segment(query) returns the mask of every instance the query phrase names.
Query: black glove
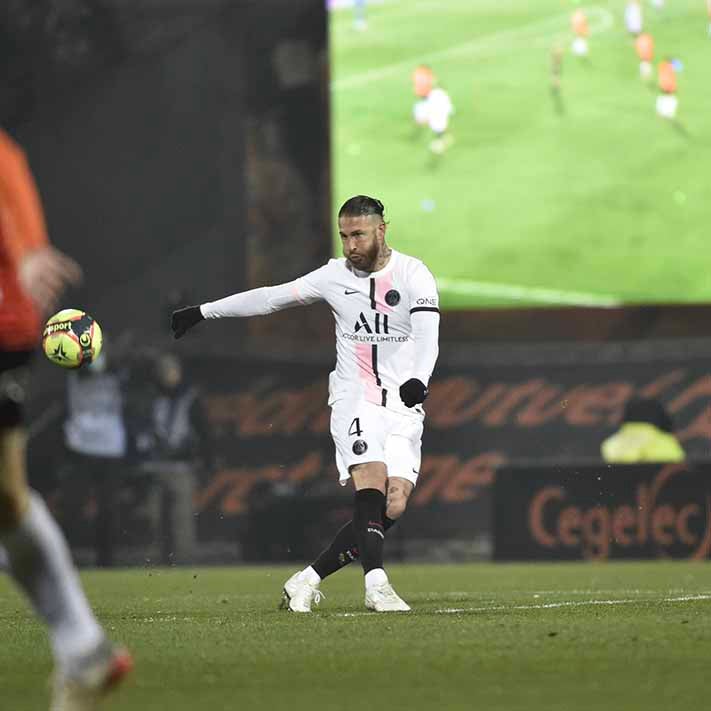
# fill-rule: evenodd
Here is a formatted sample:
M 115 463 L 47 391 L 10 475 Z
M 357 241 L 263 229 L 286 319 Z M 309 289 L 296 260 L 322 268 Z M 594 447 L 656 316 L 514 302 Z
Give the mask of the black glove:
M 199 306 L 190 306 L 174 311 L 171 318 L 171 327 L 175 339 L 179 339 L 191 328 L 204 319 Z
M 399 390 L 402 401 L 408 407 L 412 407 L 417 404 L 421 404 L 426 398 L 428 394 L 428 389 L 423 382 L 416 378 L 412 378 L 401 385 Z

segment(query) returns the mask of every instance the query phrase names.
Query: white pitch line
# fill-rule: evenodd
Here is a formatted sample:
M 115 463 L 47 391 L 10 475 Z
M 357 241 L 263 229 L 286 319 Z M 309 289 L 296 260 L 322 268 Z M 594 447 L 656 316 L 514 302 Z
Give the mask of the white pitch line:
M 530 33 L 549 34 L 559 33 L 563 24 L 569 21 L 569 14 L 561 14 L 514 28 L 482 36 L 461 44 L 455 45 L 445 49 L 419 55 L 391 64 L 353 75 L 340 78 L 331 83 L 331 89 L 335 91 L 362 86 L 395 75 L 411 71 L 414 66 L 423 63 L 434 63 L 462 55 L 473 56 L 484 53 L 494 48 L 505 51 L 511 51 L 513 41 L 523 38 Z M 605 8 L 594 6 L 587 9 L 591 19 L 590 26 L 590 34 L 596 34 L 610 29 L 614 23 L 614 18 L 611 12 Z
M 678 603 L 711 600 L 711 594 L 698 594 L 664 598 L 609 599 L 605 600 L 570 601 L 525 605 L 503 605 L 460 608 L 445 608 L 432 611 L 436 614 L 457 614 L 479 612 L 502 612 L 517 610 L 541 610 L 571 607 L 600 606 L 609 606 L 646 603 Z M 358 611 L 360 612 L 336 613 L 336 617 L 348 618 L 374 615 L 372 612 Z M 429 612 L 427 609 L 422 612 Z
M 354 4 L 354 0 L 330 0 L 328 7 L 329 10 L 340 10 L 353 8 Z M 369 0 L 369 5 L 374 5 L 393 4 L 398 2 L 398 0 Z
M 505 298 L 516 301 L 534 301 L 542 303 L 584 306 L 614 307 L 622 304 L 621 300 L 615 296 L 526 286 L 442 277 L 438 277 L 437 282 L 440 290 L 468 296 L 483 296 L 497 298 Z
M 439 614 L 457 614 L 469 612 L 487 612 L 517 610 L 535 610 L 604 605 L 621 605 L 653 602 L 674 603 L 711 600 L 711 594 L 701 594 L 658 599 L 623 599 L 571 601 L 526 605 L 498 606 L 463 608 L 446 608 L 433 611 Z

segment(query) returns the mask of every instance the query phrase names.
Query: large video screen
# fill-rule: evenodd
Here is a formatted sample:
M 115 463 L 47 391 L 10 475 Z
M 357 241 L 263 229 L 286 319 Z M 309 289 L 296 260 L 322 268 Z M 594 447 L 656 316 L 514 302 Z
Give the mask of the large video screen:
M 425 260 L 438 279 L 444 307 L 454 308 L 710 302 L 711 296 L 711 4 L 704 0 L 618 0 L 581 4 L 565 0 L 330 0 L 333 186 L 334 211 L 351 195 L 365 193 L 383 200 L 392 247 Z M 336 233 L 333 251 L 341 252 Z

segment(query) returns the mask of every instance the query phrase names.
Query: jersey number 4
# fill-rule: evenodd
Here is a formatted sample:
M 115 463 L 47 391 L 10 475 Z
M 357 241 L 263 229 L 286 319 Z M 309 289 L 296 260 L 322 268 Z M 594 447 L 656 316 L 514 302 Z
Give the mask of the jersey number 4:
M 355 417 L 352 422 L 349 429 L 348 434 L 352 436 L 356 436 L 360 437 L 362 433 L 362 430 L 360 426 L 360 417 Z

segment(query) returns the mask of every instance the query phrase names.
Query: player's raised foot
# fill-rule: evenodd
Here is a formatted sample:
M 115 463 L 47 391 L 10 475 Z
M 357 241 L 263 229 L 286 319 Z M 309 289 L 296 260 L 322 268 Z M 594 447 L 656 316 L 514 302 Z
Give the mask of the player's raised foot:
M 65 670 L 56 673 L 53 682 L 53 693 L 51 711 L 94 711 L 100 707 L 101 701 L 105 694 L 117 686 L 133 668 L 133 661 L 129 652 L 124 648 L 115 646 L 107 641 L 103 641 L 97 649 L 71 665 Z
M 317 583 L 310 581 L 299 571 L 290 577 L 284 585 L 281 604 L 280 607 L 295 612 L 306 613 L 311 612 L 312 603 L 319 605 L 322 595 Z
M 378 585 L 366 588 L 365 597 L 365 605 L 367 609 L 379 612 L 406 612 L 411 610 L 410 606 L 398 596 L 389 582 L 385 582 Z

